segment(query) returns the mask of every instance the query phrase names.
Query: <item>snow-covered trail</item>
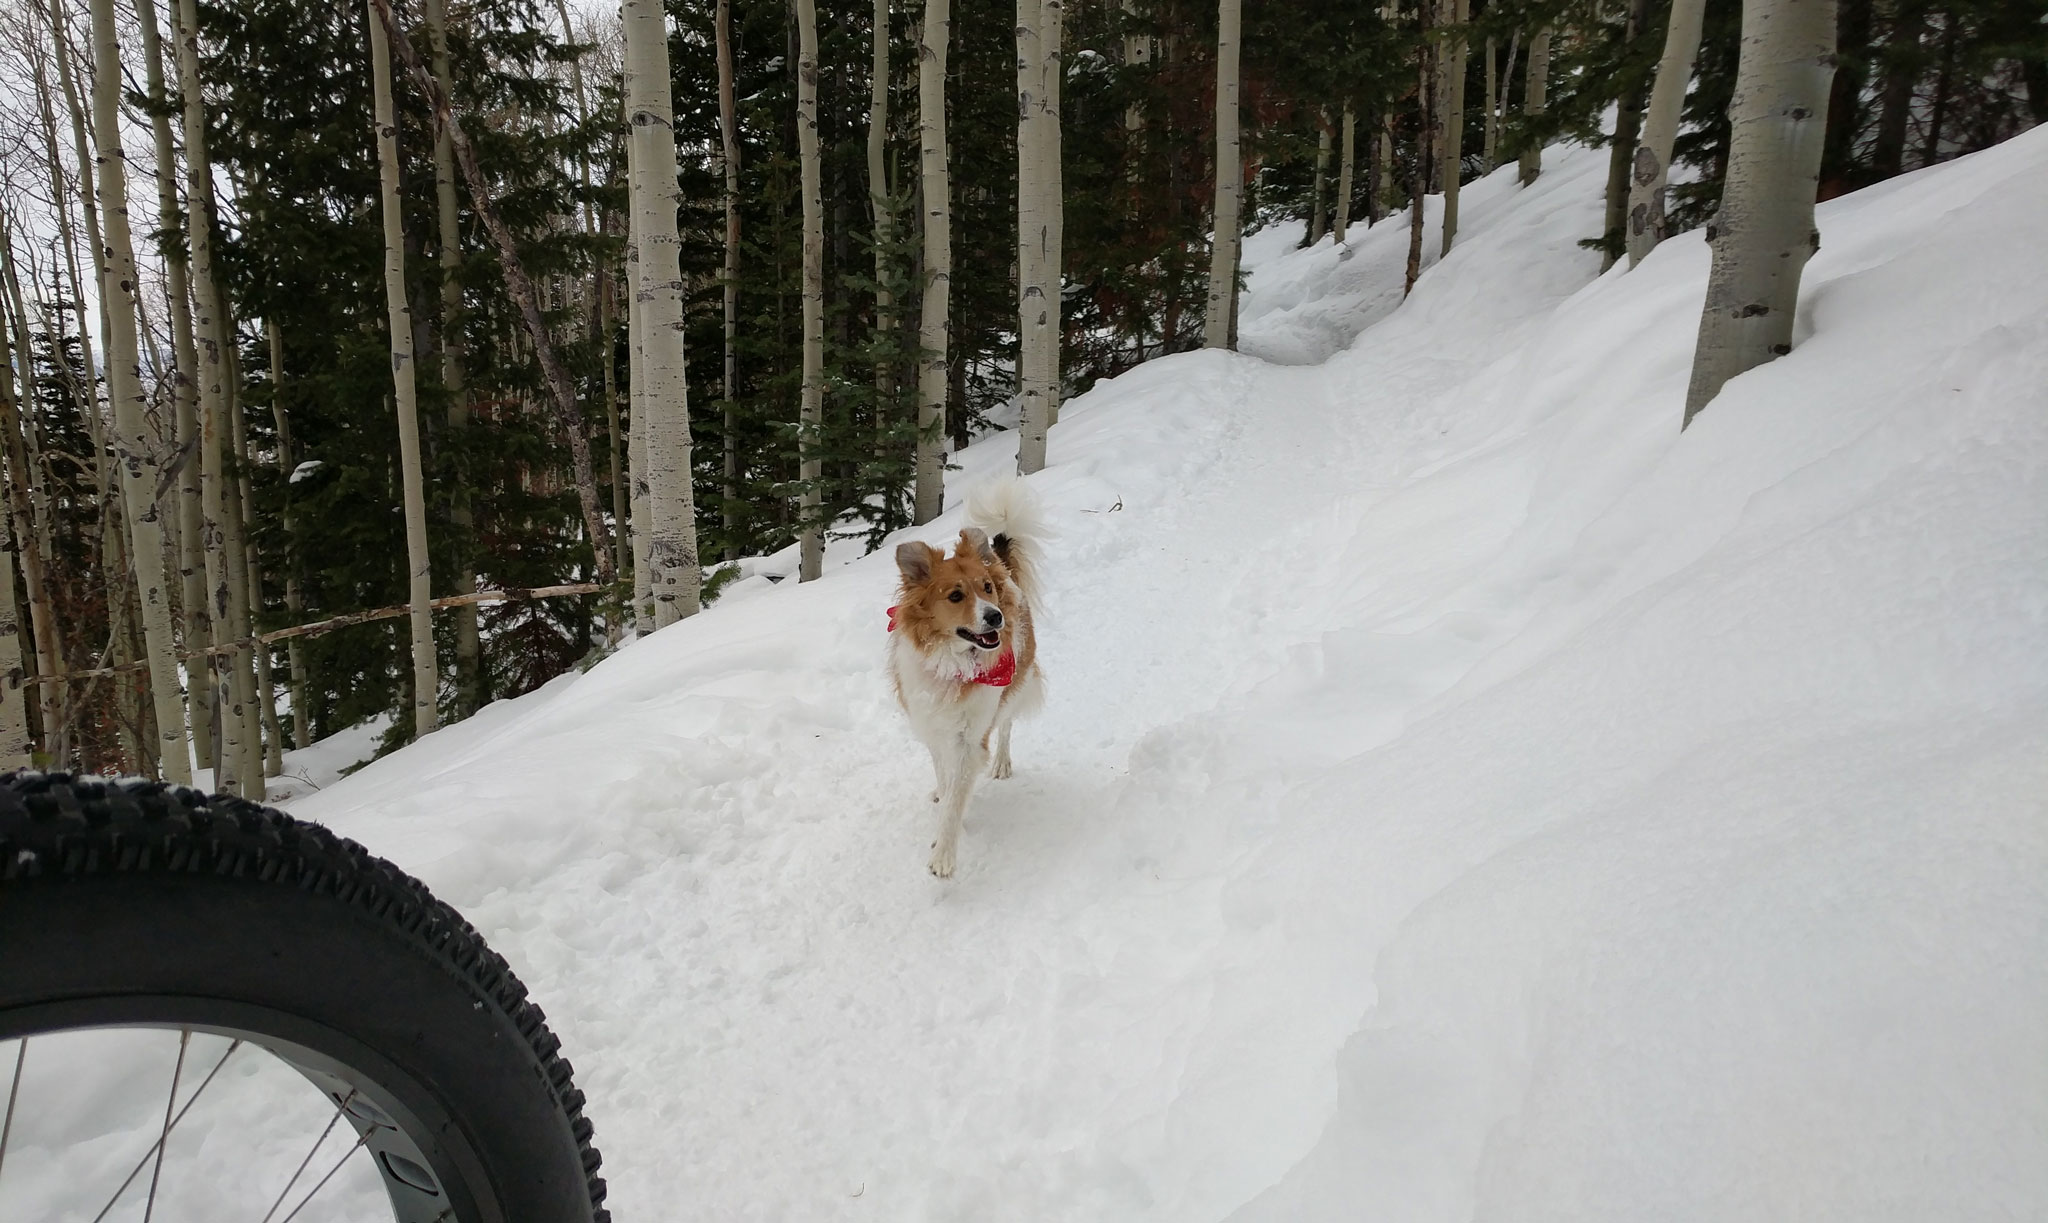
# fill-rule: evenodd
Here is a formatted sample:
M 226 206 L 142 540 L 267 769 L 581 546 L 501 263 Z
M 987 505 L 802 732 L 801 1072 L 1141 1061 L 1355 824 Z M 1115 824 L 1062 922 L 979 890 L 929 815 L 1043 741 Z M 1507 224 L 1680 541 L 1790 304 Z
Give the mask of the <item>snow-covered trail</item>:
M 1018 730 L 1018 777 L 984 787 L 970 815 L 959 878 L 944 886 L 922 874 L 928 766 L 900 723 L 876 669 L 893 575 L 884 555 L 801 590 L 742 591 L 697 627 L 643 643 L 529 713 L 522 702 L 436 736 L 429 768 L 382 764 L 297 808 L 405 855 L 542 982 L 595 1100 L 622 1218 L 686 1200 L 719 1218 L 832 1218 L 855 1201 L 875 1218 L 1183 1218 L 1216 1213 L 1254 1193 L 1313 1132 L 1299 1090 L 1340 1039 L 1313 1011 L 1276 1066 L 1189 1104 L 1175 1062 L 1237 1048 L 1246 1035 L 1216 950 L 1237 923 L 1223 902 L 1258 833 L 1230 827 L 1240 794 L 1203 794 L 1202 745 L 1179 731 L 1192 718 L 1284 670 L 1291 648 L 1324 632 L 1302 605 L 1342 506 L 1369 503 L 1446 427 L 1428 407 L 1477 368 L 1476 347 L 1398 337 L 1325 366 L 1276 365 L 1245 354 L 1198 353 L 1146 365 L 1109 386 L 1113 409 L 1077 400 L 1058 429 L 1060 461 L 1038 483 L 1057 521 L 1042 619 L 1051 696 L 1043 716 Z M 1590 214 L 1600 158 L 1580 151 L 1552 169 L 1550 221 L 1566 251 Z M 1270 1116 L 1274 1157 L 1250 1161 L 1232 1124 L 1173 1140 L 1159 1126 L 1186 1108 Z M 1012 462 L 1007 436 L 974 448 L 954 489 Z M 1537 317 L 1570 287 L 1539 284 L 1519 306 Z M 1472 192 L 1476 243 L 1500 180 Z M 1405 249 L 1406 231 L 1390 223 L 1369 237 L 1386 250 Z M 1597 263 L 1571 250 L 1581 281 Z
M 1147 364 L 1068 405 L 1038 486 L 1057 524 L 1041 626 L 1050 700 L 1017 734 L 1017 777 L 981 789 L 949 884 L 925 875 L 928 767 L 888 698 L 880 662 L 893 570 L 885 551 L 800 587 L 747 578 L 703 615 L 527 698 L 500 704 L 293 806 L 398 859 L 465 911 L 531 983 L 579 1067 L 621 1218 L 1141 1220 L 1384 1218 L 1637 1218 L 1786 1213 L 1865 1219 L 1946 1187 L 1953 1217 L 2048 1208 L 2048 1173 L 2023 1171 L 2026 1136 L 2048 1132 L 2048 1057 L 2025 1021 L 2048 1016 L 2043 623 L 2048 339 L 2021 251 L 2048 252 L 2048 227 L 2023 205 L 2048 187 L 2048 134 L 1829 206 L 1798 351 L 1741 381 L 1681 441 L 1675 427 L 1706 253 L 1695 235 L 1595 284 L 1602 152 L 1558 149 L 1534 188 L 1514 190 L 1511 170 L 1468 188 L 1460 247 L 1398 310 L 1399 222 L 1356 235 L 1353 251 L 1255 249 L 1240 354 L 1196 353 Z M 969 449 L 953 489 L 1012 464 L 1008 437 Z

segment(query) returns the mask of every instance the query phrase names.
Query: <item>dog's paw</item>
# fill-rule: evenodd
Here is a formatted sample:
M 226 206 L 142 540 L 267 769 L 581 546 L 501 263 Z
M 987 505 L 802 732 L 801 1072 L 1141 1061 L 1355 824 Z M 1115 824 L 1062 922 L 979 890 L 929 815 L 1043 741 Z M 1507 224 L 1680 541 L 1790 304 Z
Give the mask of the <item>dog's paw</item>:
M 998 780 L 1011 778 L 1013 772 L 1012 763 L 1006 755 L 996 759 L 991 772 L 992 778 Z
M 943 879 L 950 878 L 955 872 L 955 851 L 954 846 L 935 844 L 928 866 L 930 871 L 935 877 Z

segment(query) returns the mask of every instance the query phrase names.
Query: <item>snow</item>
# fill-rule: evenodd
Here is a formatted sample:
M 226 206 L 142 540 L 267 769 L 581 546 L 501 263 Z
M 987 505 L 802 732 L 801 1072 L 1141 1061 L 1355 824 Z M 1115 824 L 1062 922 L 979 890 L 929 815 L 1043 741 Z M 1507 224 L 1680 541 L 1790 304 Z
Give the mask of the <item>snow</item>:
M 1405 217 L 1299 252 L 1284 228 L 1248 240 L 1240 354 L 1198 352 L 1149 363 L 1067 404 L 1036 485 L 1057 525 L 1038 624 L 1049 702 L 1016 736 L 1017 775 L 976 795 L 952 882 L 927 876 L 929 767 L 893 705 L 882 673 L 891 559 L 835 544 L 825 578 L 799 586 L 759 561 L 704 613 L 290 803 L 407 866 L 468 915 L 526 978 L 579 1069 L 620 1219 L 1285 1220 L 1997 1219 L 2048 1214 L 2048 329 L 2037 284 L 2048 241 L 2048 133 L 2039 133 L 1824 205 L 1792 354 L 1735 380 L 1685 434 L 1677 430 L 1709 254 L 1696 233 L 1606 276 L 1576 240 L 1598 230 L 1605 152 L 1561 147 L 1526 191 L 1509 167 L 1464 189 L 1459 245 L 1439 266 L 1433 212 L 1423 280 L 1400 302 Z M 939 542 L 958 530 L 961 491 L 1014 462 L 1013 433 L 961 453 L 944 519 L 909 534 Z
M 324 460 L 304 460 L 296 465 L 288 478 L 288 483 L 295 484 L 311 477 L 325 466 Z

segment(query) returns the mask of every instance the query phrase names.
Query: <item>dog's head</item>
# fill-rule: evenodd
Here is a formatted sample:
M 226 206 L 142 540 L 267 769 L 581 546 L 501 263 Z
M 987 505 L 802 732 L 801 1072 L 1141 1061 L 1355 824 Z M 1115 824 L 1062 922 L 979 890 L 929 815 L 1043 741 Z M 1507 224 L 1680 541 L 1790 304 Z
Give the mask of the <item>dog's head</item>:
M 978 650 L 997 651 L 1005 644 L 1017 610 L 1008 572 L 983 531 L 972 526 L 962 530 L 952 556 L 920 541 L 905 542 L 895 552 L 901 578 L 898 624 L 921 649 L 956 641 L 964 642 Z

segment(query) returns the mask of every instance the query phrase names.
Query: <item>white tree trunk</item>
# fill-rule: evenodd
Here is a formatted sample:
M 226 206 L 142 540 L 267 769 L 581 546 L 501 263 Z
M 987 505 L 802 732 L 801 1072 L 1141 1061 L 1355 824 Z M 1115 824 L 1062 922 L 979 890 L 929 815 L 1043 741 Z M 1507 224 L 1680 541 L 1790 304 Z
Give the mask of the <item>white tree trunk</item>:
M 665 17 L 659 0 L 627 0 L 623 7 L 627 102 L 634 157 L 630 192 L 637 228 L 638 277 L 634 297 L 641 319 L 640 354 L 643 364 L 643 414 L 633 422 L 634 431 L 644 433 L 646 464 L 634 476 L 647 482 L 650 524 L 647 564 L 655 606 L 654 625 L 657 630 L 699 609 L 701 579 L 695 528 L 684 343 L 683 285 L 679 267 L 677 160 Z
M 1218 0 L 1219 29 L 1217 46 L 1214 232 L 1204 326 L 1204 348 L 1225 348 L 1231 344 L 1243 173 L 1239 145 L 1239 104 L 1240 0 Z
M 1015 20 L 1017 128 L 1017 207 L 1016 288 L 1018 308 L 1018 346 L 1017 375 L 1020 415 L 1017 467 L 1021 475 L 1036 472 L 1044 467 L 1048 421 L 1042 347 L 1046 340 L 1046 284 L 1044 264 L 1044 149 L 1042 132 L 1046 117 L 1042 94 L 1044 83 L 1041 0 L 1017 0 Z
M 1431 0 L 1422 0 L 1416 8 L 1418 37 L 1415 42 L 1417 81 L 1415 96 L 1417 108 L 1417 146 L 1410 164 L 1409 242 L 1404 273 L 1404 298 L 1411 293 L 1420 276 L 1426 200 L 1432 144 L 1436 121 L 1433 116 L 1432 84 L 1434 77 L 1432 65 L 1438 51 L 1428 37 L 1432 15 Z
M 801 480 L 799 548 L 799 582 L 813 580 L 822 574 L 825 524 L 822 520 L 823 368 L 824 227 L 817 117 L 818 54 L 814 0 L 795 0 L 799 39 L 797 84 L 799 148 L 803 222 L 802 237 L 802 323 L 801 398 L 798 436 Z
M 646 358 L 643 337 L 646 310 L 639 304 L 639 224 L 636 210 L 629 200 L 627 263 L 628 307 L 628 395 L 630 410 L 628 429 L 634 587 L 632 614 L 637 637 L 654 632 L 654 599 L 649 553 L 653 524 L 647 477 L 648 463 L 647 439 L 649 411 L 646 400 Z M 628 180 L 632 181 L 632 145 L 628 143 Z
M 1665 43 L 1631 169 L 1627 230 L 1627 246 L 1631 268 L 1640 262 L 1665 237 L 1667 187 L 1669 166 L 1703 25 L 1704 0 L 1673 0 Z
M 403 231 L 399 195 L 400 164 L 391 79 L 391 55 L 386 31 L 373 6 L 367 9 L 380 181 L 380 207 L 385 245 L 385 289 L 398 430 L 408 568 L 415 735 L 424 736 L 436 729 L 437 664 L 432 626 L 430 562 L 427 543 L 411 319 L 405 284 Z
M 283 399 L 283 343 L 281 329 L 273 318 L 266 322 L 272 382 L 272 410 L 277 439 L 276 467 L 288 486 L 297 462 L 290 428 L 290 417 Z M 302 645 L 297 637 L 287 643 L 288 687 L 292 712 L 292 743 L 295 748 L 305 748 L 310 742 L 309 714 L 306 705 L 306 676 Z M 283 522 L 287 548 L 285 604 L 295 623 L 301 619 L 303 601 L 297 572 L 299 563 L 294 517 L 288 498 Z
M 1454 36 L 1445 64 L 1442 162 L 1441 173 L 1444 197 L 1444 210 L 1440 256 L 1448 255 L 1452 248 L 1458 225 L 1459 200 L 1462 172 L 1462 151 L 1468 47 L 1468 40 L 1462 29 Z M 1451 20 L 1462 28 L 1469 18 L 1469 0 L 1451 0 Z
M 17 500 L 10 495 L 8 507 L 0 508 L 0 770 L 24 768 L 32 764 L 32 746 L 27 715 L 26 670 L 20 650 L 20 619 L 15 593 L 16 538 L 10 523 Z M 11 345 L 4 331 L 0 329 L 0 427 L 12 431 L 18 426 L 13 381 L 6 374 L 12 363 Z M 25 474 L 14 470 L 15 437 L 10 436 L 0 454 L 0 479 L 25 482 Z M 23 352 L 23 366 L 27 365 L 27 353 Z M 12 252 L 0 252 L 10 259 Z
M 950 32 L 949 0 L 926 0 L 919 38 L 919 100 L 920 162 L 925 280 L 921 303 L 914 522 L 922 524 L 938 516 L 943 510 L 943 431 L 947 383 L 951 252 L 950 229 L 950 178 L 945 117 L 945 75 Z
M 0 771 L 26 768 L 33 762 L 24 687 L 25 673 L 19 642 L 20 624 L 15 594 L 15 544 L 6 513 L 0 513 Z M 6 357 L 7 341 L 0 336 L 0 358 Z M 12 399 L 12 388 L 0 387 L 0 395 Z
M 212 262 L 212 177 L 197 45 L 195 0 L 179 0 L 176 51 L 180 82 L 186 175 L 186 220 L 196 357 L 192 373 L 197 383 L 198 455 L 201 489 L 201 536 L 207 619 L 215 644 L 236 639 L 229 613 L 231 589 L 226 550 L 224 461 L 221 446 L 228 411 L 225 315 Z M 242 740 L 243 710 L 234 703 L 235 679 L 249 663 L 246 650 L 237 650 L 216 658 L 216 697 L 225 692 L 226 703 L 216 702 L 218 731 L 214 747 L 218 766 L 214 789 L 239 793 L 246 750 Z
M 241 484 L 234 471 L 223 469 L 220 476 L 222 547 L 227 585 L 225 633 L 231 640 L 247 643 L 252 634 L 251 600 Z M 240 795 L 260 801 L 267 796 L 263 768 L 262 731 L 253 644 L 244 644 L 238 651 L 230 674 L 231 710 L 240 723 L 238 764 L 232 769 Z M 228 338 L 223 348 L 226 394 L 221 439 L 222 453 L 238 464 L 242 458 L 240 392 L 242 384 L 236 328 L 226 294 L 216 284 L 215 297 L 223 304 L 221 333 Z
M 1313 246 L 1319 242 L 1329 222 L 1329 215 L 1326 203 L 1327 188 L 1326 180 L 1333 147 L 1333 138 L 1327 112 L 1319 112 L 1316 117 L 1318 133 L 1318 142 L 1313 181 L 1313 203 L 1307 244 Z
M 0 396 L 0 453 L 7 475 L 7 512 L 12 515 L 14 546 L 21 563 L 23 591 L 28 600 L 32 643 L 39 675 L 55 675 L 65 669 L 55 623 L 55 614 L 45 577 L 46 558 L 53 555 L 48 492 L 42 480 L 34 423 L 15 409 L 16 400 Z M 15 352 L 25 354 L 30 351 L 27 315 L 16 272 L 11 228 L 0 211 L 0 257 L 5 257 L 4 278 L 14 321 Z M 65 688 L 61 683 L 47 682 L 37 685 L 37 704 L 46 741 L 59 722 Z M 34 392 L 33 372 L 26 357 L 14 363 L 20 402 L 27 402 Z
M 115 419 L 112 434 L 128 523 L 129 559 L 139 598 L 158 740 L 155 749 L 167 779 L 176 784 L 191 784 L 191 760 L 165 568 L 161 507 L 157 497 L 162 475 L 156 442 L 147 423 L 138 352 L 136 310 L 139 287 L 129 226 L 126 161 L 120 133 L 119 95 L 122 73 L 112 0 L 93 0 L 91 11 L 94 53 L 93 117 L 99 160 L 99 184 L 104 200 L 104 247 L 100 253 L 100 286 L 111 336 L 108 374 Z
M 1335 242 L 1342 246 L 1347 240 L 1351 201 L 1354 189 L 1355 148 L 1356 144 L 1356 116 L 1353 104 L 1346 102 L 1342 112 L 1337 193 L 1333 215 L 1333 233 Z
M 1374 189 L 1374 199 L 1369 207 L 1368 216 L 1375 221 L 1379 220 L 1378 209 L 1391 208 L 1393 197 L 1393 116 L 1390 110 L 1382 115 L 1381 129 L 1378 136 L 1377 174 Z
M 1485 41 L 1484 75 L 1485 79 L 1484 114 L 1482 130 L 1482 160 L 1486 171 L 1493 169 L 1497 146 L 1498 125 L 1497 106 L 1497 84 L 1496 73 L 1498 58 L 1497 39 L 1489 35 Z
M 437 254 L 441 275 L 439 333 L 441 379 L 447 395 L 447 423 L 459 457 L 461 437 L 470 423 L 464 362 L 462 287 L 459 279 L 462 260 L 453 140 L 448 125 L 437 125 L 433 152 L 437 211 Z M 477 609 L 473 604 L 452 608 L 455 627 L 455 667 L 454 718 L 474 713 L 482 701 L 482 650 Z M 473 515 L 468 465 L 458 457 L 451 470 L 449 517 L 455 539 L 452 588 L 457 595 L 475 590 Z M 433 74 L 446 95 L 452 98 L 454 87 L 449 48 L 445 0 L 424 0 L 422 10 L 428 34 Z
M 1042 116 L 1040 133 L 1041 185 L 1040 219 L 1043 235 L 1038 275 L 1046 291 L 1042 325 L 1046 335 L 1039 347 L 1041 366 L 1039 380 L 1045 392 L 1045 417 L 1048 427 L 1057 423 L 1062 400 L 1063 213 L 1064 209 L 1063 144 L 1060 115 L 1063 74 L 1063 36 L 1064 0 L 1040 0 L 1040 48 Z
M 1732 131 L 1722 202 L 1707 232 L 1713 258 L 1683 421 L 1688 425 L 1730 378 L 1790 351 L 1802 267 L 1818 247 L 1814 210 L 1830 90 L 1834 70 L 1836 0 L 1745 0 L 1737 78 L 1730 107 Z
M 871 75 L 866 157 L 874 240 L 875 336 L 883 342 L 894 333 L 895 324 L 893 293 L 887 285 L 889 246 L 893 240 L 893 221 L 885 164 L 890 63 L 889 50 L 889 0 L 874 0 L 871 28 Z M 878 457 L 886 461 L 889 457 L 890 407 L 894 399 L 895 386 L 892 363 L 884 356 L 877 358 L 873 372 L 875 396 Z M 730 0 L 720 0 L 722 12 Z
M 246 423 L 238 397 L 233 429 L 238 475 L 239 524 L 246 575 L 246 597 L 251 615 L 241 631 L 252 636 L 258 631 L 257 619 L 263 605 L 263 583 L 260 551 L 256 541 L 252 453 L 247 441 Z M 257 731 L 263 746 L 261 772 L 266 778 L 283 774 L 283 738 L 277 712 L 276 692 L 270 648 L 259 643 L 253 646 Z M 270 370 L 272 400 L 276 399 L 278 386 L 274 364 Z
M 95 164 L 87 132 L 87 120 L 73 68 L 65 6 L 61 0 L 48 0 L 54 38 L 53 53 L 71 124 L 79 182 L 77 193 L 81 207 L 87 249 L 91 259 L 100 336 L 98 353 L 111 361 L 108 303 L 98 284 L 103 261 L 104 241 L 99 214 Z M 93 375 L 102 368 L 94 362 L 94 348 L 86 321 L 81 278 L 67 237 L 66 259 L 73 260 L 70 268 L 74 298 L 80 304 L 79 321 L 82 349 L 93 409 L 85 421 L 98 451 L 107 443 L 97 401 L 97 382 Z M 52 144 L 52 174 L 57 173 Z M 59 212 L 68 215 L 68 199 Z
M 185 253 L 174 244 L 165 258 L 173 359 L 173 399 L 176 443 L 187 458 L 179 465 L 176 501 L 178 561 L 185 646 L 188 652 L 210 642 L 203 568 L 197 394 L 194 372 L 197 361 L 190 304 L 190 279 Z M 157 169 L 158 227 L 173 233 L 181 224 L 175 172 L 176 156 L 168 112 L 158 110 L 151 118 Z M 188 707 L 193 754 L 200 763 L 213 760 L 213 695 L 210 660 L 189 662 Z M 136 0 L 149 96 L 160 107 L 167 104 L 163 53 L 153 0 Z
M 1546 25 L 1537 32 L 1530 45 L 1525 76 L 1525 91 L 1524 114 L 1531 116 L 1541 115 L 1545 111 L 1547 79 L 1552 34 Z M 1534 139 L 1522 150 L 1519 160 L 1518 181 L 1525 187 L 1533 183 L 1541 174 L 1542 140 Z
M 739 556 L 739 411 L 736 404 L 737 324 L 741 231 L 739 204 L 739 149 L 730 17 L 731 0 L 718 0 L 715 21 L 722 165 L 724 180 L 725 240 L 722 285 L 723 331 L 722 396 L 724 408 L 722 519 L 727 535 L 726 551 L 729 560 Z M 870 164 L 879 156 L 879 143 L 870 133 Z M 877 0 L 883 19 L 882 39 L 886 40 L 886 0 Z M 878 243 L 877 260 L 879 283 L 881 254 Z
M 260 607 L 260 569 L 252 542 L 246 444 L 241 391 L 245 386 L 238 358 L 230 361 L 230 406 L 228 444 L 235 466 L 227 487 L 228 556 L 231 586 L 230 615 L 237 640 L 253 638 L 256 612 Z M 274 708 L 274 693 L 268 680 L 268 651 L 253 642 L 245 654 L 248 665 L 237 670 L 234 681 L 239 684 L 236 700 L 243 717 L 244 762 L 238 772 L 243 781 L 242 795 L 260 801 L 267 797 L 268 756 L 266 734 L 273 740 L 277 731 Z M 229 348 L 231 358 L 238 356 L 236 345 Z

